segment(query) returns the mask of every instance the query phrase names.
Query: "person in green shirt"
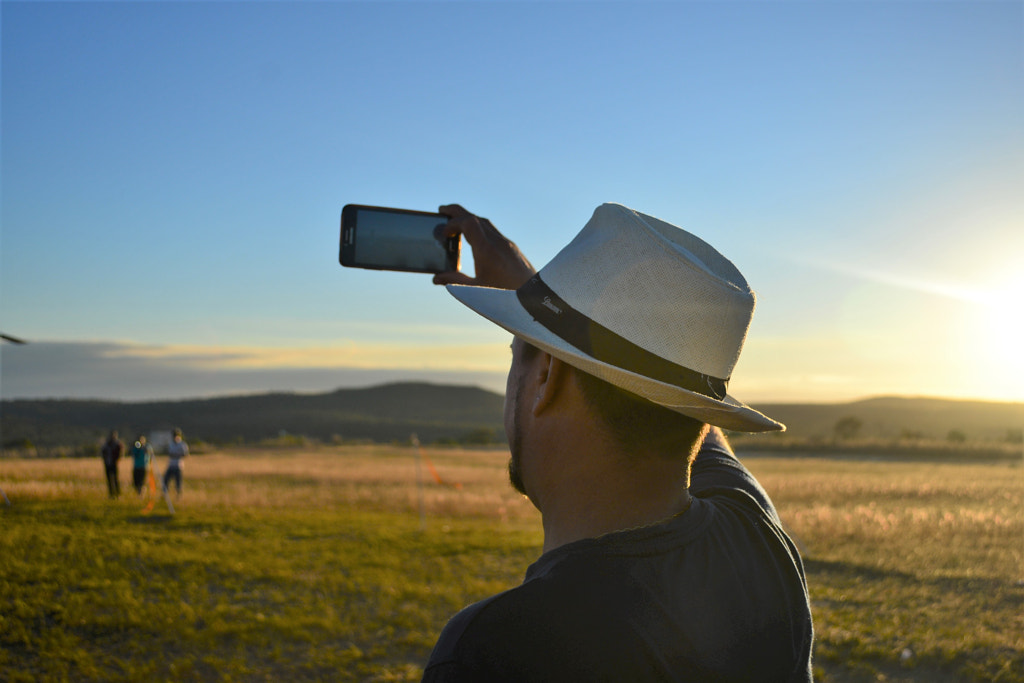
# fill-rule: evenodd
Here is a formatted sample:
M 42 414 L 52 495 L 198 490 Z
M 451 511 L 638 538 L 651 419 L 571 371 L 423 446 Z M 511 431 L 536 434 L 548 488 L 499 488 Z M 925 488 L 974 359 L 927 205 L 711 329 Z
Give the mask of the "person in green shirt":
M 132 447 L 131 452 L 133 459 L 133 482 L 136 492 L 141 495 L 147 472 L 152 463 L 153 455 L 153 451 L 152 446 L 148 443 L 145 435 L 140 435 Z

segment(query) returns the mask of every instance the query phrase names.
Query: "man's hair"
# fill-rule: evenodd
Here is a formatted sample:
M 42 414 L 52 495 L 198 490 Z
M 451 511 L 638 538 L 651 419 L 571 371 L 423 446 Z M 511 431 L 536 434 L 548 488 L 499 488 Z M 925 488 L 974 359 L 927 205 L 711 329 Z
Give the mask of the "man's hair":
M 658 453 L 663 457 L 678 458 L 688 469 L 708 428 L 707 424 L 656 404 L 575 367 L 571 366 L 582 394 L 587 404 L 606 424 L 611 435 L 626 454 Z M 523 355 L 527 360 L 540 350 L 528 343 L 524 343 Z

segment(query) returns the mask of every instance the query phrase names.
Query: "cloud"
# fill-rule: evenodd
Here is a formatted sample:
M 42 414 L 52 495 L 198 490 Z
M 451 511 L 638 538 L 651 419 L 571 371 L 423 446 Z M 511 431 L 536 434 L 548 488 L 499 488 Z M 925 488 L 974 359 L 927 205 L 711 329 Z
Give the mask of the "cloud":
M 469 346 L 437 347 L 425 352 L 397 346 L 290 349 L 244 347 L 156 346 L 111 342 L 38 342 L 22 346 L 4 345 L 0 351 L 0 397 L 5 398 L 92 398 L 127 401 L 177 399 L 275 391 L 314 392 L 408 380 L 479 386 L 503 393 L 506 369 L 495 358 L 507 363 L 507 350 Z
M 991 268 L 986 282 L 967 282 L 916 275 L 904 264 L 898 272 L 840 262 L 824 258 L 790 256 L 789 259 L 800 264 L 843 275 L 862 281 L 880 284 L 904 290 L 932 295 L 964 303 L 988 306 L 999 306 L 1017 301 L 1024 290 L 1024 281 L 1015 265 L 1007 269 Z
M 102 356 L 112 360 L 144 360 L 156 363 L 182 364 L 198 368 L 223 370 L 250 369 L 352 368 L 371 369 L 389 368 L 394 369 L 409 368 L 443 370 L 504 372 L 508 362 L 507 344 L 477 344 L 471 345 L 423 344 L 412 347 L 406 344 L 384 343 L 370 343 L 358 344 L 350 342 L 344 345 L 287 347 L 222 346 L 212 347 L 196 345 L 146 345 L 130 343 L 100 344 Z

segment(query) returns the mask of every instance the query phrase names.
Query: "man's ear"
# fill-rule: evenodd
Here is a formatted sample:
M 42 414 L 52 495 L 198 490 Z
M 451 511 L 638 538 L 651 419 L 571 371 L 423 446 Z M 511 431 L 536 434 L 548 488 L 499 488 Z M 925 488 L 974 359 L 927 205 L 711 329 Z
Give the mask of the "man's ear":
M 549 354 L 543 352 L 538 360 L 537 393 L 531 412 L 536 416 L 549 409 L 564 392 L 566 383 L 572 381 L 572 369 L 562 361 Z

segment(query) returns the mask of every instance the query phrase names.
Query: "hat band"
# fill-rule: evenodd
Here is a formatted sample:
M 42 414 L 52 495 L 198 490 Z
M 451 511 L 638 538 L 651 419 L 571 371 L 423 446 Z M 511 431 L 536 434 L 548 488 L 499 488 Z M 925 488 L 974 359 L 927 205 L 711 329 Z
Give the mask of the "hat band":
M 519 301 L 537 322 L 562 339 L 596 360 L 721 401 L 726 397 L 728 380 L 710 376 L 671 362 L 631 342 L 571 307 L 542 281 L 539 275 L 535 275 L 516 292 Z

